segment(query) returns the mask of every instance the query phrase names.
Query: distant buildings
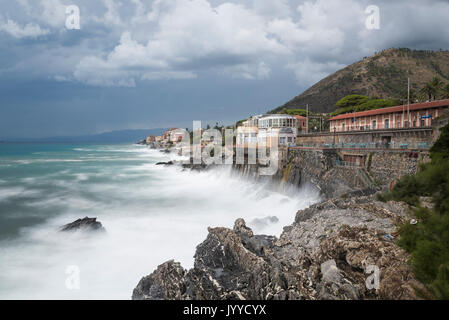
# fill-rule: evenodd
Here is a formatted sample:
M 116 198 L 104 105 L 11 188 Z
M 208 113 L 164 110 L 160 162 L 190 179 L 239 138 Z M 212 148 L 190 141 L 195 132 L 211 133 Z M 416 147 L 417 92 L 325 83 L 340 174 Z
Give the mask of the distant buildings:
M 152 143 L 156 142 L 156 137 L 154 136 L 148 136 L 146 139 L 146 143 L 148 146 L 151 142 Z
M 177 143 L 181 141 L 185 134 L 185 130 L 177 128 L 171 128 L 164 133 L 162 137 L 162 142 L 169 143 Z
M 432 121 L 441 115 L 449 106 L 449 99 L 422 103 L 411 104 L 409 109 L 408 105 L 398 106 L 379 109 L 339 115 L 329 119 L 331 132 L 358 131 L 395 129 L 429 127 L 432 125 Z

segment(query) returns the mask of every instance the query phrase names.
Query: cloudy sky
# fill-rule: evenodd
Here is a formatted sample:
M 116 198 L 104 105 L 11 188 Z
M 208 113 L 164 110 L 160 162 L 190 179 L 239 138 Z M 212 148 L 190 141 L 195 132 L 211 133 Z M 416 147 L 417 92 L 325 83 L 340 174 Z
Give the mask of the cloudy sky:
M 230 123 L 256 113 L 261 113 L 285 103 L 325 76 L 374 52 L 391 47 L 408 47 L 416 49 L 449 49 L 449 29 L 447 25 L 449 1 L 435 0 L 275 0 L 4 0 L 0 0 L 0 137 L 35 137 L 82 134 L 132 128 L 191 127 L 192 120 L 202 120 L 204 124 L 219 122 Z M 66 8 L 75 4 L 80 10 L 80 30 L 68 30 Z M 372 5 L 380 8 L 380 30 L 366 28 L 367 7 Z

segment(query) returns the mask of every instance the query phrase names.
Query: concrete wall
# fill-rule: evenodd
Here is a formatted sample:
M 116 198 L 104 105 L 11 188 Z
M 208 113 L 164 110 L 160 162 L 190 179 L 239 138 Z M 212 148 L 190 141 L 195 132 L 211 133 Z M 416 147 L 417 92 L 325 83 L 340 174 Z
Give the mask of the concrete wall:
M 271 182 L 275 188 L 283 188 L 287 186 L 298 187 L 306 183 L 311 183 L 319 188 L 324 198 L 332 198 L 355 192 L 363 194 L 375 192 L 377 190 L 390 188 L 394 182 L 406 175 L 415 174 L 419 169 L 420 164 L 430 160 L 429 153 L 425 151 L 401 151 L 397 150 L 383 151 L 368 151 L 358 150 L 354 152 L 344 150 L 324 149 L 305 150 L 301 149 L 292 149 L 287 152 L 281 152 L 281 157 L 277 174 L 273 176 L 259 176 L 260 166 L 246 164 L 233 166 L 235 173 L 252 180 Z M 363 159 L 358 166 L 347 166 L 339 161 L 355 158 Z

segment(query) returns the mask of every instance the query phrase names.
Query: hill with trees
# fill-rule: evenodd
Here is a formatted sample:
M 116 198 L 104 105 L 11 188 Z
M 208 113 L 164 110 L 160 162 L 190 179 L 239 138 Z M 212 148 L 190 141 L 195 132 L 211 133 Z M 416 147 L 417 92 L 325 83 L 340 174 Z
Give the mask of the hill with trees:
M 336 103 L 341 99 L 349 95 L 362 95 L 374 99 L 393 101 L 397 104 L 405 103 L 407 99 L 407 78 L 411 78 L 411 90 L 410 94 L 412 102 L 431 100 L 440 97 L 449 97 L 449 51 L 419 51 L 403 48 L 399 49 L 388 49 L 353 64 L 330 75 L 287 103 L 269 112 L 278 113 L 286 109 L 306 109 L 306 105 L 309 104 L 309 111 L 316 113 L 333 113 L 336 109 Z M 446 94 L 442 94 L 444 90 Z

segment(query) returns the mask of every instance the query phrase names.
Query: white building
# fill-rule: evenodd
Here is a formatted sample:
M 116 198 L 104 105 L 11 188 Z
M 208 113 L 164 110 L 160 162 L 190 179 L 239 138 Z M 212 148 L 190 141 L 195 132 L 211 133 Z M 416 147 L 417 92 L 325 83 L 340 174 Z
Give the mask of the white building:
M 278 114 L 272 115 L 266 115 L 258 119 L 258 123 L 259 133 L 258 131 L 259 143 L 260 143 L 265 139 L 267 139 L 267 146 L 269 146 L 269 138 L 273 136 L 278 136 L 278 141 L 280 146 L 296 145 L 296 142 L 298 130 L 298 120 L 296 116 Z
M 264 144 L 269 148 L 271 141 L 271 137 L 278 136 L 278 142 L 280 146 L 296 145 L 296 142 L 298 130 L 298 118 L 295 116 L 279 114 L 272 115 L 260 115 L 252 117 L 242 123 L 242 126 L 237 127 L 237 137 L 236 142 L 239 147 L 256 147 L 257 143 Z

